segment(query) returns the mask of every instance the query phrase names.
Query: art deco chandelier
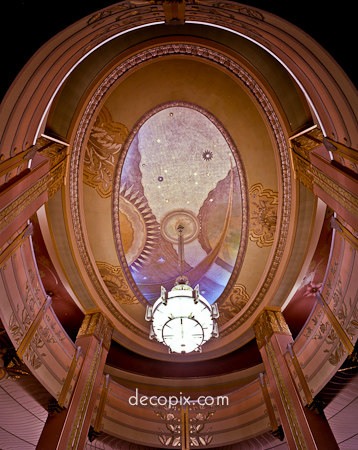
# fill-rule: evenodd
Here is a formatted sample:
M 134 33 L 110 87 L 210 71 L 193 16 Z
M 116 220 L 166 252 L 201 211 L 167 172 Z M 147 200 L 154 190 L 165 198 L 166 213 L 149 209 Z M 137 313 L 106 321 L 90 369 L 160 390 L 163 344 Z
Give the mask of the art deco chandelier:
M 201 352 L 203 344 L 213 337 L 218 337 L 218 326 L 216 320 L 219 316 L 217 304 L 210 305 L 206 299 L 200 293 L 198 284 L 194 289 L 189 286 L 189 280 L 182 274 L 182 270 L 184 259 L 184 242 L 183 238 L 184 226 L 179 224 L 177 228 L 178 234 L 178 250 L 180 275 L 176 280 L 175 286 L 168 293 L 162 285 L 160 296 L 153 306 L 147 306 L 146 315 L 146 320 L 150 322 L 150 339 L 155 339 L 165 345 L 169 348 L 169 353 L 189 353 L 195 351 Z

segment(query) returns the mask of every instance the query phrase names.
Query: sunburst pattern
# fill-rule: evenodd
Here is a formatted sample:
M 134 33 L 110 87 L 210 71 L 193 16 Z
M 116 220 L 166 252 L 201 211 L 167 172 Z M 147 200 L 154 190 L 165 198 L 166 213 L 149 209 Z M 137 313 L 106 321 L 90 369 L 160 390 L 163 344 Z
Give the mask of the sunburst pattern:
M 150 256 L 154 249 L 156 243 L 157 243 L 160 232 L 160 226 L 152 212 L 152 211 L 145 197 L 136 190 L 133 185 L 128 185 L 124 182 L 120 187 L 120 196 L 134 206 L 140 215 L 145 225 L 146 233 L 146 239 L 142 250 L 140 254 L 130 266 L 130 268 L 137 272 L 142 267 L 149 262 Z

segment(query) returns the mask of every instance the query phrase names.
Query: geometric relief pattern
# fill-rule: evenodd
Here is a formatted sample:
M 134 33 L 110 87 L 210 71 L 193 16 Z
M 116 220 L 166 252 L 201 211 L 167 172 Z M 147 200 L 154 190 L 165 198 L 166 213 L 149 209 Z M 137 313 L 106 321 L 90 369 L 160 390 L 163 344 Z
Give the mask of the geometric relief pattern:
M 278 197 L 278 193 L 268 189 L 263 189 L 262 183 L 257 183 L 251 187 L 249 191 L 250 205 L 250 225 L 249 236 L 250 240 L 256 243 L 260 248 L 270 246 L 273 244 L 277 221 Z
M 88 185 L 94 187 L 99 195 L 104 198 L 109 197 L 112 191 L 113 174 L 119 153 L 128 134 L 128 130 L 126 126 L 120 123 L 113 122 L 109 110 L 103 107 L 97 117 L 86 146 L 84 160 L 84 182 Z
M 126 215 L 127 219 L 131 222 L 135 237 L 135 241 L 139 240 L 137 236 L 140 228 L 139 224 L 134 219 L 137 214 L 140 218 L 140 222 L 144 223 L 145 233 L 145 238 L 141 244 L 139 254 L 137 251 L 136 258 L 131 258 L 129 251 L 125 252 L 126 256 L 127 262 L 134 271 L 136 271 L 149 262 L 150 256 L 158 243 L 158 239 L 160 232 L 160 226 L 155 217 L 145 197 L 139 192 L 133 189 L 133 185 L 128 186 L 126 183 L 122 183 L 120 187 L 120 198 L 119 209 L 121 213 Z M 135 210 L 136 214 L 128 208 L 129 203 L 132 207 L 131 210 Z M 120 237 L 123 239 L 123 233 Z

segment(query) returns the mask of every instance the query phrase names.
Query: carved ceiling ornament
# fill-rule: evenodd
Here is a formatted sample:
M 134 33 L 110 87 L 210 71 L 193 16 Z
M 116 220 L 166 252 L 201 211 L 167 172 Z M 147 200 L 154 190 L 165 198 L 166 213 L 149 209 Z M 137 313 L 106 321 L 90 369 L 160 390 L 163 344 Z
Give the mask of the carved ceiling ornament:
M 265 247 L 273 245 L 277 221 L 278 197 L 278 193 L 274 192 L 270 189 L 264 189 L 261 183 L 257 183 L 251 187 L 249 191 L 250 199 L 250 224 L 249 239 L 257 244 L 258 247 Z
M 248 302 L 250 298 L 245 286 L 240 284 L 236 284 L 230 293 L 225 300 L 220 306 L 219 310 L 220 314 L 218 321 L 219 326 L 223 325 L 238 314 L 245 307 Z
M 279 234 L 273 258 L 266 278 L 250 305 L 239 318 L 221 331 L 221 335 L 225 336 L 239 327 L 254 313 L 271 285 L 283 254 L 285 248 L 289 226 L 291 205 L 291 179 L 288 147 L 280 121 L 274 109 L 265 93 L 253 77 L 236 62 L 224 55 L 211 49 L 201 46 L 184 43 L 159 45 L 142 51 L 130 57 L 117 66 L 103 81 L 89 100 L 75 135 L 71 157 L 71 169 L 69 173 L 69 191 L 72 222 L 76 244 L 83 265 L 99 296 L 113 316 L 129 329 L 145 338 L 146 333 L 132 322 L 125 318 L 104 287 L 91 260 L 90 252 L 86 244 L 80 211 L 80 163 L 84 155 L 85 144 L 93 118 L 97 114 L 103 98 L 121 77 L 139 65 L 154 59 L 169 55 L 185 55 L 207 60 L 220 66 L 221 70 L 227 71 L 238 78 L 241 82 L 250 92 L 263 111 L 269 124 L 277 145 L 279 160 L 278 165 L 281 169 L 282 201 Z M 130 285 L 127 281 L 122 287 L 131 297 L 134 293 Z M 218 301 L 222 302 L 230 292 L 225 291 Z
M 97 193 L 104 198 L 109 197 L 112 193 L 113 176 L 117 160 L 122 147 L 128 134 L 128 130 L 125 125 L 119 123 L 113 122 L 111 115 L 107 108 L 103 105 L 97 117 L 86 146 L 84 160 L 84 182 L 88 185 L 96 189 Z
M 105 283 L 114 299 L 120 304 L 134 304 L 139 303 L 138 298 L 134 295 L 130 295 L 127 290 L 123 290 L 124 278 L 122 267 L 117 266 L 113 266 L 109 263 L 96 261 L 97 265 L 101 275 Z

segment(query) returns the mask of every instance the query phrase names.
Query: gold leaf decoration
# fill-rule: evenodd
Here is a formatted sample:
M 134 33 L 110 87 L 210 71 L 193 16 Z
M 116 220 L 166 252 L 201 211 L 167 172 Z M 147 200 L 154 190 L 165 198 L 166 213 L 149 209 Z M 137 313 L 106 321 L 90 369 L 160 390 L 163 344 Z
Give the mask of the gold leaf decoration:
M 114 266 L 108 263 L 104 262 L 96 262 L 98 268 L 102 278 L 114 299 L 120 304 L 133 304 L 140 303 L 136 297 L 133 293 L 128 291 L 127 284 L 125 280 L 125 276 L 121 267 L 119 266 Z
M 264 189 L 261 183 L 257 183 L 251 187 L 249 191 L 250 205 L 250 225 L 249 236 L 250 240 L 256 243 L 260 247 L 265 247 L 270 246 L 273 244 L 277 220 L 278 198 L 278 193 L 273 191 L 270 189 Z
M 86 147 L 84 161 L 84 182 L 88 185 L 94 187 L 99 195 L 104 198 L 109 197 L 112 191 L 113 175 L 120 151 L 128 134 L 128 130 L 126 126 L 120 123 L 113 122 L 109 111 L 104 106 L 100 112 L 92 129 Z

